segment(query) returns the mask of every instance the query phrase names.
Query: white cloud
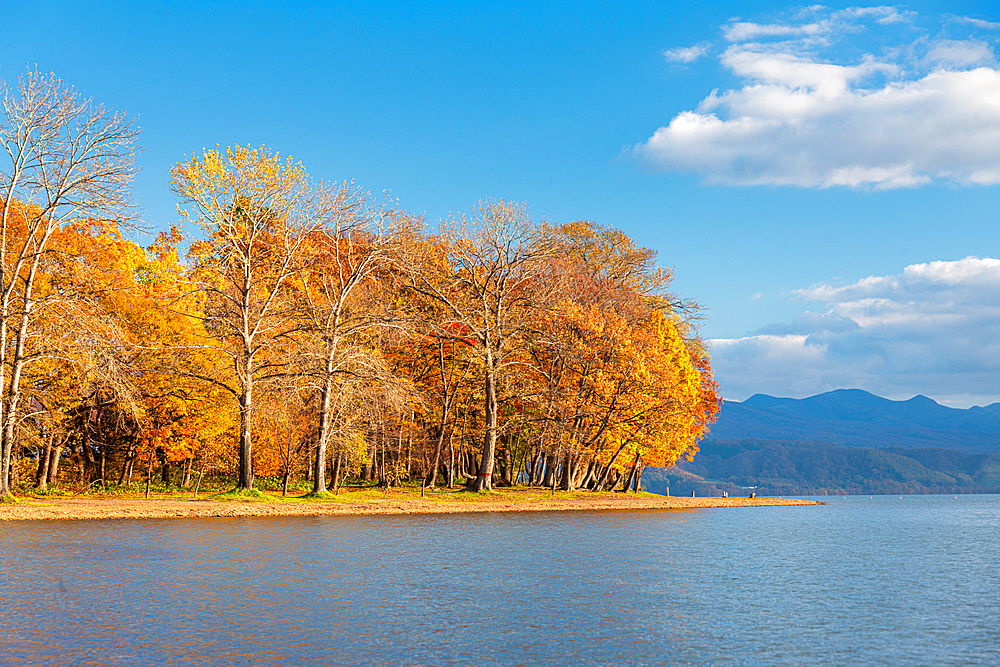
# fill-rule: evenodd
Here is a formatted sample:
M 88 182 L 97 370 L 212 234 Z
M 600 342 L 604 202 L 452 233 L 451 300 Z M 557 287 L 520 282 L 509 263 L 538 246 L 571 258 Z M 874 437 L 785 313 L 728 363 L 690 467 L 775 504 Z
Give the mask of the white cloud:
M 711 47 L 708 42 L 703 42 L 690 47 L 681 47 L 672 49 L 668 49 L 663 52 L 664 57 L 670 62 L 689 63 L 693 62 L 707 54 Z
M 796 292 L 805 301 L 823 304 L 819 312 L 807 310 L 789 323 L 772 325 L 743 338 L 712 340 L 713 365 L 726 397 L 739 401 L 757 392 L 783 396 L 806 396 L 838 388 L 861 388 L 891 398 L 907 398 L 919 393 L 953 405 L 983 404 L 1000 400 L 1000 259 L 971 257 L 955 261 L 939 261 L 908 266 L 898 275 L 869 277 L 847 285 L 819 284 Z
M 828 10 L 810 7 L 805 22 L 764 24 L 735 22 L 723 27 L 724 37 L 733 43 L 719 56 L 721 65 L 745 81 L 743 87 L 709 94 L 694 110 L 683 111 L 630 152 L 640 162 L 653 170 L 693 172 L 713 184 L 892 189 L 918 186 L 937 181 L 969 185 L 1000 185 L 1000 74 L 991 45 L 980 39 L 914 38 L 910 15 L 885 6 L 831 11 L 817 21 L 816 13 Z M 890 24 L 910 40 L 902 45 L 839 62 L 827 52 L 845 40 L 869 34 L 874 24 Z M 747 41 L 778 37 L 770 42 Z
M 1000 29 L 1000 22 L 992 22 L 971 17 L 957 16 L 955 17 L 950 17 L 952 21 L 968 24 L 981 29 L 994 30 Z
M 817 35 L 829 32 L 830 28 L 829 24 L 814 23 L 797 26 L 774 24 L 759 24 L 747 22 L 738 22 L 723 27 L 722 31 L 725 39 L 732 42 L 741 42 L 765 37 L 784 36 Z
M 934 42 L 925 57 L 926 61 L 933 65 L 946 68 L 964 68 L 972 66 L 991 64 L 995 62 L 995 57 L 991 49 L 984 41 L 971 40 L 942 40 Z
M 898 8 L 890 6 L 875 6 L 873 7 L 856 7 L 848 8 L 832 14 L 835 18 L 846 22 L 852 19 L 867 18 L 873 18 L 879 25 L 886 25 L 898 23 L 909 23 L 917 16 L 916 12 L 906 10 L 900 11 Z
M 799 12 L 795 19 L 814 19 L 810 22 L 795 24 L 790 22 L 765 24 L 739 21 L 733 21 L 722 27 L 723 38 L 730 42 L 741 42 L 778 37 L 819 37 L 844 32 L 856 31 L 858 20 L 870 19 L 881 25 L 910 22 L 917 15 L 913 11 L 903 11 L 891 6 L 853 7 L 831 12 L 825 7 L 817 5 Z

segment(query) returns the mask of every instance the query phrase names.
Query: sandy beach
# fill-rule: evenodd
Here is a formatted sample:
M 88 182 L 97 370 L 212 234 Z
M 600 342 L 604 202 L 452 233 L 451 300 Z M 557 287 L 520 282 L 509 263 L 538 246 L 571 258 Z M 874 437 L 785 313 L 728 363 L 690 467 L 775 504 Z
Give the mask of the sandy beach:
M 353 494 L 323 500 L 275 499 L 247 501 L 219 500 L 203 497 L 196 500 L 188 498 L 21 498 L 18 503 L 0 505 L 0 520 L 23 520 L 271 516 L 307 516 L 353 514 L 410 514 L 537 511 L 690 509 L 822 504 L 815 501 L 775 498 L 712 498 L 668 497 L 649 494 L 634 495 L 577 493 L 563 497 L 539 493 L 499 492 L 481 496 L 470 494 L 434 494 L 425 499 L 414 493 L 391 493 L 384 497 L 352 498 Z

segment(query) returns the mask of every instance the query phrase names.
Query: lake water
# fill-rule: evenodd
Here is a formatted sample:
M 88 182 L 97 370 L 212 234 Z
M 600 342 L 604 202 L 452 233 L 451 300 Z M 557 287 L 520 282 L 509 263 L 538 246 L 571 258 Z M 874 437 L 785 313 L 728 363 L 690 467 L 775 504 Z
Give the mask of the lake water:
M 13 522 L 0 522 L 0 665 L 300 665 L 464 664 L 485 665 L 1000 665 L 1000 496 L 827 497 L 825 506 L 666 511 L 510 513 L 455 515 Z

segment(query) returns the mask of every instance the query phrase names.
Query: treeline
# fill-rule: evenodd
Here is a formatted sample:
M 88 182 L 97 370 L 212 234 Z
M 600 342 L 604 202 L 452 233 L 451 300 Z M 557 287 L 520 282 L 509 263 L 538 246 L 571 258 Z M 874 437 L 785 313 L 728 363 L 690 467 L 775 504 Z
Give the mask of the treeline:
M 648 491 L 664 494 L 668 488 L 674 495 L 686 495 L 693 491 L 698 495 L 745 494 L 748 487 L 752 487 L 761 495 L 778 495 L 973 493 L 1000 493 L 1000 457 L 992 453 L 975 453 L 935 448 L 912 449 L 895 447 L 881 449 L 839 445 L 827 443 L 778 440 L 742 439 L 738 440 L 706 440 L 701 443 L 699 452 L 693 460 L 680 462 L 670 470 L 649 470 L 645 482 Z
M 721 405 L 705 350 L 694 326 L 699 307 L 670 293 L 671 272 L 656 267 L 654 251 L 635 245 L 624 233 L 589 222 L 535 223 L 521 204 L 490 200 L 432 230 L 389 200 L 377 200 L 350 182 L 331 184 L 313 181 L 300 164 L 261 147 L 206 151 L 174 166 L 171 184 L 181 206 L 181 221 L 145 248 L 128 239 L 136 225 L 131 198 L 137 131 L 128 118 L 89 103 L 54 77 L 29 73 L 5 93 L 2 243 L 0 247 L 0 422 L 2 429 L 1 495 L 59 485 L 78 490 L 160 480 L 189 487 L 205 473 L 228 476 L 239 490 L 252 489 L 261 478 L 288 488 L 307 479 L 319 495 L 351 478 L 391 485 L 411 481 L 488 490 L 497 485 L 527 484 L 592 489 L 638 489 L 645 466 L 665 466 L 693 453 Z

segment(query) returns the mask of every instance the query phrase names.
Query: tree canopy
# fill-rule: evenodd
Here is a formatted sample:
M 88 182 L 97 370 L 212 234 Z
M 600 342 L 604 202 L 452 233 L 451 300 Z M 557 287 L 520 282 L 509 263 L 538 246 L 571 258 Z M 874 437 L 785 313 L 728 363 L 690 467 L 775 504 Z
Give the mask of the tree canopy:
M 57 79 L 29 73 L 14 91 L 7 91 L 0 135 L 8 162 L 2 169 L 3 236 L 0 250 L 0 371 L 3 470 L 0 496 L 24 488 L 150 485 L 156 469 L 161 484 L 189 487 L 206 474 L 231 480 L 236 489 L 307 484 L 315 495 L 335 491 L 348 479 L 390 486 L 411 480 L 482 490 L 518 484 L 595 490 L 640 488 L 642 469 L 692 457 L 719 409 L 720 398 L 697 327 L 698 305 L 669 291 L 673 273 L 622 231 L 586 221 L 536 223 L 522 203 L 488 199 L 433 229 L 389 200 L 373 197 L 349 181 L 329 183 L 312 180 L 302 165 L 262 146 L 206 150 L 174 166 L 172 185 L 182 210 L 180 222 L 144 248 L 125 233 L 136 223 L 128 205 L 135 129 L 124 117 L 84 103 Z M 41 175 L 64 185 L 54 194 L 36 189 Z

